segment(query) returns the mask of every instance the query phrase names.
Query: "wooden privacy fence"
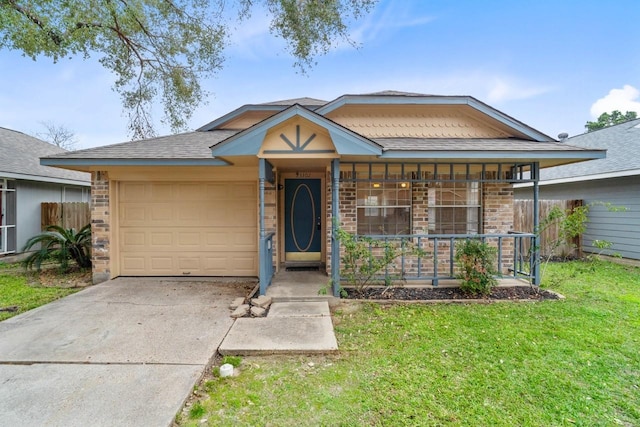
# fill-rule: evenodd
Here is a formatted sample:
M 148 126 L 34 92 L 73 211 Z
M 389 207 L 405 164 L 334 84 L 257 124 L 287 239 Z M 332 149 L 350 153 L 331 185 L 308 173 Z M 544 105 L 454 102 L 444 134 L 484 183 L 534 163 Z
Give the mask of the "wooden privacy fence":
M 548 227 L 540 236 L 540 250 L 542 256 L 549 256 L 553 250 L 553 255 L 562 257 L 573 256 L 582 257 L 581 242 L 581 236 L 579 236 L 569 243 L 556 247 L 554 252 L 553 243 L 558 240 L 559 232 L 559 224 Z M 514 200 L 514 230 L 522 232 L 534 233 L 533 220 L 533 200 Z M 539 200 L 539 216 L 541 224 L 555 206 L 565 211 L 568 210 L 573 211 L 574 208 L 583 205 L 582 200 Z M 529 251 L 528 247 L 522 249 Z
M 48 225 L 56 225 L 61 226 L 66 229 L 73 228 L 77 231 L 86 225 L 90 223 L 90 214 L 89 203 L 83 202 L 71 202 L 59 203 L 54 202 L 50 203 L 41 203 L 41 227 L 43 232 Z

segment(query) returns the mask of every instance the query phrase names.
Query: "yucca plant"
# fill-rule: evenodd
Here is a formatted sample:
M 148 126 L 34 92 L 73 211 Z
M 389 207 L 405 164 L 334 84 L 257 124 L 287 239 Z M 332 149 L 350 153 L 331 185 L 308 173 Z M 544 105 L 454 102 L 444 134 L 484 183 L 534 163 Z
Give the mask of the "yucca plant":
M 91 230 L 89 223 L 77 232 L 74 228 L 66 229 L 60 226 L 55 225 L 51 225 L 46 228 L 46 231 L 31 238 L 27 241 L 22 252 L 27 252 L 36 245 L 40 244 L 40 249 L 30 254 L 23 262 L 24 266 L 28 269 L 35 268 L 40 271 L 42 263 L 49 260 L 53 260 L 59 263 L 61 270 L 65 271 L 69 270 L 69 261 L 73 259 L 80 268 L 87 268 L 91 266 Z

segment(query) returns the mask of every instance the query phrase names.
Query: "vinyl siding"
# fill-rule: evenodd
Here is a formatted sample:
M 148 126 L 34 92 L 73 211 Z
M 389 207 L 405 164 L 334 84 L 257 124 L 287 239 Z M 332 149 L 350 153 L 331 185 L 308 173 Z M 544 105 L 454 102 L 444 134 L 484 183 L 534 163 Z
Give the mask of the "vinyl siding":
M 600 252 L 591 243 L 595 240 L 605 240 L 613 243 L 612 250 L 603 252 L 609 254 L 620 254 L 623 258 L 640 259 L 640 176 L 634 176 L 594 181 L 589 181 L 565 184 L 545 185 L 540 185 L 540 199 L 558 200 L 562 199 L 583 200 L 585 204 L 591 205 L 587 227 L 583 237 L 583 251 L 588 252 Z M 517 199 L 530 199 L 532 193 L 530 188 L 519 188 L 515 193 Z M 598 205 L 598 203 L 609 203 L 614 206 L 627 208 L 625 212 L 612 212 L 605 206 Z
M 90 187 L 83 187 L 30 181 L 18 180 L 16 185 L 17 213 L 17 219 L 16 223 L 17 233 L 17 251 L 20 252 L 28 239 L 41 232 L 41 203 L 46 202 L 89 202 Z

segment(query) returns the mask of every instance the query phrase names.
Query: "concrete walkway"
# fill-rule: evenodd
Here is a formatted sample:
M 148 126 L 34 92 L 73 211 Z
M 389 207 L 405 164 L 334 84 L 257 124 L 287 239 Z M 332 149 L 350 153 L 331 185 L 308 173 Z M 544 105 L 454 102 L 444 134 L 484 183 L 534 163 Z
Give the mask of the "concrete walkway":
M 234 322 L 229 316 L 228 306 L 233 299 L 244 295 L 245 290 L 237 285 L 174 279 L 139 279 L 128 278 L 109 281 L 0 323 L 0 426 L 169 426 Z
M 296 301 L 292 302 L 273 302 L 266 317 L 262 318 L 240 318 L 236 320 L 233 326 L 219 348 L 219 352 L 224 355 L 298 354 L 329 353 L 337 351 L 338 347 L 327 301 Z
M 287 271 L 283 267 L 275 276 L 267 290 L 266 296 L 273 300 L 266 318 L 238 318 L 219 348 L 220 353 L 226 355 L 302 354 L 337 352 L 338 348 L 328 304 L 336 299 L 330 295 L 322 295 L 321 290 L 329 282 L 326 273 L 319 271 Z

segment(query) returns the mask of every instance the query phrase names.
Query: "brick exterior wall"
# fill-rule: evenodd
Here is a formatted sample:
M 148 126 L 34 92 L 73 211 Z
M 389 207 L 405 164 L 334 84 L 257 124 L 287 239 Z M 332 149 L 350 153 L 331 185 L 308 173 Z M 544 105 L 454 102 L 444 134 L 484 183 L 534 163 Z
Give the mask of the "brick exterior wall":
M 482 196 L 483 212 L 482 225 L 484 234 L 505 234 L 513 229 L 513 189 L 510 183 L 485 183 L 482 188 Z M 412 234 L 428 234 L 429 218 L 428 183 L 412 183 Z M 339 199 L 340 225 L 343 230 L 352 233 L 357 232 L 356 183 L 347 181 L 340 183 Z M 450 246 L 449 240 L 438 241 L 437 254 L 439 275 L 447 274 L 451 271 Z M 503 239 L 501 247 L 503 261 L 502 266 L 502 272 L 506 274 L 513 264 L 513 239 Z M 421 260 L 421 268 L 422 274 L 432 274 L 434 270 L 433 255 Z M 327 229 L 331 231 L 331 189 L 329 184 L 327 190 L 328 209 L 327 216 Z M 417 262 L 406 259 L 405 264 L 405 272 L 409 274 L 417 274 Z M 330 252 L 331 244 L 330 233 L 327 233 L 327 271 L 330 270 L 331 257 Z M 433 241 L 421 243 L 422 248 L 430 254 L 435 250 Z M 497 239 L 487 239 L 488 243 L 496 247 L 498 243 Z
M 514 214 L 514 197 L 512 184 L 507 183 L 485 183 L 483 187 L 482 199 L 483 207 L 483 234 L 505 234 L 513 230 Z M 507 273 L 509 269 L 513 267 L 514 242 L 510 238 L 502 241 L 501 249 L 503 262 L 502 269 L 502 273 Z M 496 247 L 498 246 L 498 240 L 491 240 L 487 242 Z
M 92 182 L 91 191 L 91 220 L 92 242 L 92 279 L 94 284 L 103 282 L 110 279 L 110 215 L 109 202 L 110 198 L 109 183 L 109 177 L 107 171 L 94 171 L 91 175 Z

